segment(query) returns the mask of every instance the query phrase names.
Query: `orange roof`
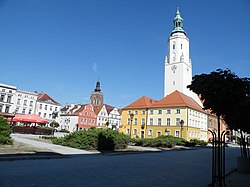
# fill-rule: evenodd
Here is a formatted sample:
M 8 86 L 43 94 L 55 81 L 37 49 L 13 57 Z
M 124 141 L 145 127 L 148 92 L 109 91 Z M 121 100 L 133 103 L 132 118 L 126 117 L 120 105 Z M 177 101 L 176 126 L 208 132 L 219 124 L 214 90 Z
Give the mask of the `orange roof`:
M 200 111 L 205 112 L 202 108 L 195 100 L 188 96 L 184 94 L 183 93 L 176 90 L 159 101 L 151 106 L 150 108 L 157 108 L 174 107 L 187 107 L 195 109 Z
M 149 98 L 145 96 L 144 96 L 140 98 L 134 102 L 122 109 L 139 109 L 148 108 L 153 104 L 157 102 L 156 100 Z

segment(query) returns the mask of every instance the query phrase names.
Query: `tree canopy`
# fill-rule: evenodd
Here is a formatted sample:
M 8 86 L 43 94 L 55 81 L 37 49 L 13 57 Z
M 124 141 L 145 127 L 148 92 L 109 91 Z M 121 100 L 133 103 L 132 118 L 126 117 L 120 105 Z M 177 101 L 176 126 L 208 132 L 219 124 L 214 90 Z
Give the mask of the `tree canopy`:
M 203 102 L 204 109 L 209 109 L 218 116 L 222 116 L 226 122 L 230 129 L 239 129 L 250 132 L 250 83 L 249 78 L 239 78 L 236 74 L 232 72 L 228 69 L 225 70 L 219 69 L 208 74 L 203 74 L 194 76 L 192 82 L 188 87 L 190 89 L 200 96 L 200 97 Z

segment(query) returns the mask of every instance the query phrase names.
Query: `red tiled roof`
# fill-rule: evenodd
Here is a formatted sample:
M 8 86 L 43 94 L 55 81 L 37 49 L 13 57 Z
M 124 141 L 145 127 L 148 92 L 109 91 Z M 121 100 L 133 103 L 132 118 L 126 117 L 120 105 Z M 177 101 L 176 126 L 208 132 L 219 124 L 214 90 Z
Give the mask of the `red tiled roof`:
M 122 109 L 139 109 L 148 108 L 153 104 L 157 102 L 156 100 L 149 98 L 145 96 L 144 96 L 140 98 L 134 102 Z
M 187 107 L 195 109 L 199 111 L 205 112 L 202 108 L 195 100 L 188 96 L 184 94 L 183 93 L 176 90 L 176 91 L 173 92 L 157 102 L 158 103 L 153 104 L 150 108 L 156 108 L 173 107 Z
M 84 105 L 81 104 L 79 109 L 74 112 L 73 114 L 75 115 L 79 115 L 80 112 L 82 112 L 87 104 L 82 104 Z M 77 106 L 79 106 L 78 104 Z
M 108 114 L 110 114 L 110 113 L 115 107 L 105 104 L 104 104 L 106 108 Z
M 39 93 L 38 96 L 37 100 L 42 101 L 46 101 L 44 102 L 48 101 L 46 102 L 50 101 L 54 103 L 55 104 L 59 105 L 61 104 L 56 101 L 51 97 L 47 94 L 45 93 Z
M 104 105 L 99 105 L 101 106 L 93 106 L 95 114 L 98 115 L 103 106 Z

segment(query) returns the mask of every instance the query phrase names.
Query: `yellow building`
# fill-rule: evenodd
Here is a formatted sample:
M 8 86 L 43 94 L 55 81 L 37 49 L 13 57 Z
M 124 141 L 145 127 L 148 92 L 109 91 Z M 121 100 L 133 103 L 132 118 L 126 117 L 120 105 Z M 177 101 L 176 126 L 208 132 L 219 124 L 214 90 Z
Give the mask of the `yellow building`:
M 207 113 L 191 98 L 178 91 L 175 91 L 157 102 L 155 100 L 148 98 L 144 96 L 126 107 L 122 111 L 122 126 L 119 131 L 132 136 L 132 137 L 149 138 L 154 138 L 163 135 L 170 135 L 183 138 L 187 140 L 194 139 L 199 139 L 207 141 Z
M 120 132 L 130 135 L 131 137 L 138 138 L 145 138 L 145 131 L 147 126 L 147 122 L 148 110 L 151 105 L 157 102 L 156 100 L 144 96 L 139 99 L 122 109 L 122 124 L 119 129 Z

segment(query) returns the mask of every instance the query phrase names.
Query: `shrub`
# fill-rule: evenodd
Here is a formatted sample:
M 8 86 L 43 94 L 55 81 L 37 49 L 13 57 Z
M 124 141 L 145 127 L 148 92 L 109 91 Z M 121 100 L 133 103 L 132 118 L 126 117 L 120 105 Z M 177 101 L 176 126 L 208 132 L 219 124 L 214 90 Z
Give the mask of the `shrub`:
M 126 135 L 120 133 L 116 131 L 114 131 L 110 129 L 104 129 L 90 128 L 92 129 L 78 131 L 71 133 L 60 138 L 54 139 L 52 141 L 53 143 L 71 147 L 82 149 L 91 149 L 106 150 L 110 150 L 126 148 L 128 142 L 129 142 L 130 138 Z
M 190 142 L 192 144 L 198 145 L 201 146 L 206 146 L 208 143 L 202 140 L 195 139 L 191 139 Z
M 161 137 L 154 138 L 138 139 L 134 139 L 135 144 L 139 146 L 150 147 L 158 147 L 171 148 L 175 146 L 176 145 L 185 145 L 186 140 L 177 137 L 171 136 L 159 136 Z
M 12 144 L 13 141 L 12 140 L 10 136 L 11 132 L 11 128 L 9 124 L 6 119 L 0 116 L 0 144 Z

